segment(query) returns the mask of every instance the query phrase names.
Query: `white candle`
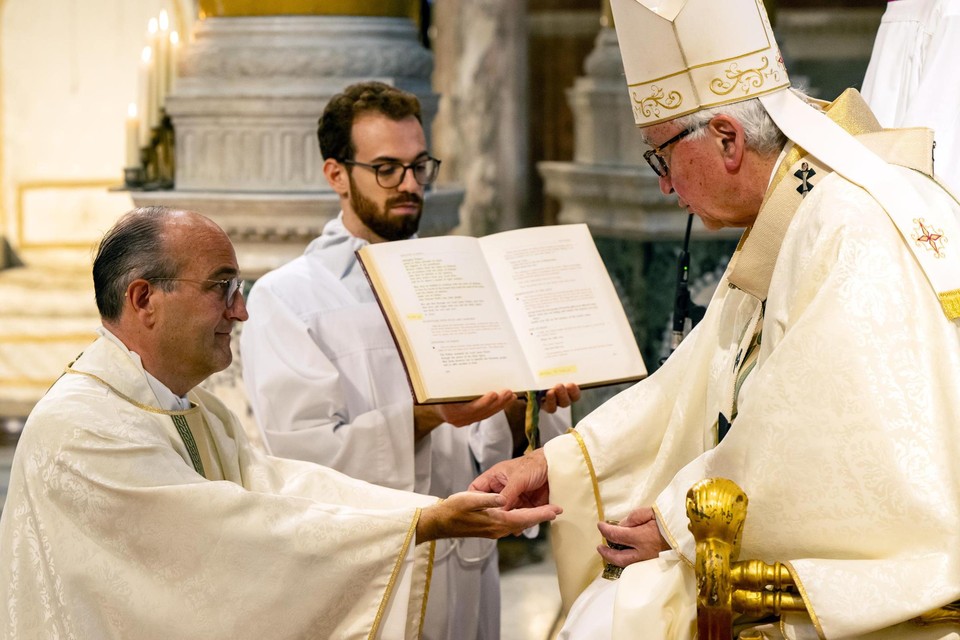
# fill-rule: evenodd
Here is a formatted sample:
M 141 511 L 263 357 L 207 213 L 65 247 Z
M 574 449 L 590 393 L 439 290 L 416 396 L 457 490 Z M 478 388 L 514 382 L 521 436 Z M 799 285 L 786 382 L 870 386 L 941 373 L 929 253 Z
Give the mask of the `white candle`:
M 157 74 L 157 66 L 159 63 L 157 59 L 158 48 L 157 43 L 158 39 L 157 34 L 160 30 L 160 22 L 155 18 L 151 18 L 147 25 L 147 43 L 150 48 L 150 80 L 153 84 L 153 109 L 150 114 L 150 126 L 155 127 L 160 121 L 160 83 Z
M 137 107 L 136 103 L 129 103 L 125 130 L 126 134 L 126 144 L 125 167 L 135 167 L 140 165 L 140 121 L 137 114 Z
M 143 134 L 141 138 L 146 146 L 150 142 L 151 130 L 155 123 L 156 115 L 156 106 L 153 75 L 152 50 L 150 45 L 143 47 L 139 71 L 140 107 L 140 114 L 143 127 Z
M 168 94 L 173 92 L 179 72 L 178 66 L 180 43 L 178 31 L 171 31 L 169 37 L 169 47 L 168 51 L 169 57 L 169 63 L 167 69 L 168 74 L 167 79 L 167 88 Z
M 157 93 L 157 103 L 158 109 L 164 107 L 166 97 L 168 89 L 169 43 L 169 19 L 166 10 L 161 10 L 158 21 L 158 28 L 154 35 L 155 68 Z
M 160 96 L 160 75 L 157 73 L 160 69 L 160 21 L 155 18 L 151 18 L 147 25 L 147 42 L 150 49 L 150 80 L 153 84 L 153 107 L 157 113 L 150 112 L 150 127 L 156 126 L 160 121 L 160 106 L 162 98 Z

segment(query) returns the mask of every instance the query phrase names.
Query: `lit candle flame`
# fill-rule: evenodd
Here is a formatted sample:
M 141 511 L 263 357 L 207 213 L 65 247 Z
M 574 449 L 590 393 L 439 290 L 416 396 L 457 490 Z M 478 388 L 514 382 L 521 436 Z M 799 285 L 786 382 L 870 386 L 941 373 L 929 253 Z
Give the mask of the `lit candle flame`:
M 154 17 L 149 19 L 148 26 L 148 32 L 151 34 L 155 34 L 158 30 L 158 19 Z
M 128 104 L 128 117 L 133 118 L 137 118 L 137 107 L 136 103 L 132 102 Z
M 164 8 L 159 15 L 159 26 L 160 30 L 165 31 L 169 30 L 169 19 L 167 11 Z
M 152 48 L 148 45 L 142 49 L 141 59 L 145 63 L 149 63 L 152 57 Z

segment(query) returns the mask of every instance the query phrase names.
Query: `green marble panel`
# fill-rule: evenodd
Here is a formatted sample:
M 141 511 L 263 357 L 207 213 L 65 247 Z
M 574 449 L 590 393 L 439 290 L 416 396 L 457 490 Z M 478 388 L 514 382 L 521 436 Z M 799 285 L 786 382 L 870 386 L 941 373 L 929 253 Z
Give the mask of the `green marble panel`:
M 649 372 L 654 372 L 669 349 L 669 333 L 673 310 L 676 284 L 677 261 L 682 245 L 681 241 L 646 242 L 623 239 L 597 237 L 595 241 L 623 305 Z M 689 282 L 692 296 L 715 281 L 714 274 L 719 274 L 736 247 L 736 240 L 694 240 L 690 242 L 691 261 Z M 629 385 L 586 390 L 580 402 L 575 405 L 574 422 Z

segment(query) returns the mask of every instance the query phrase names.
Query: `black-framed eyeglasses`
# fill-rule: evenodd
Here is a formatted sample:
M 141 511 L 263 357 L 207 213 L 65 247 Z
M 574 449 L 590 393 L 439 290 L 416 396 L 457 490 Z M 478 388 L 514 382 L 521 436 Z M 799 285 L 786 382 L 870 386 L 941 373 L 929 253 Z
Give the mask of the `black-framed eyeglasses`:
M 155 278 L 150 281 L 182 281 L 200 284 L 207 283 L 213 284 L 222 290 L 225 304 L 227 308 L 232 307 L 238 291 L 242 297 L 245 285 L 245 281 L 236 275 L 234 278 L 220 280 L 206 279 L 166 278 Z
M 405 164 L 395 161 L 370 164 L 349 160 L 341 160 L 343 164 L 359 166 L 374 171 L 377 182 L 383 188 L 394 188 L 400 185 L 404 181 L 407 170 L 411 170 L 417 183 L 423 186 L 432 184 L 437 177 L 441 161 L 432 157 L 428 157 L 409 164 Z
M 682 139 L 698 130 L 708 123 L 703 123 L 684 130 L 660 145 L 644 152 L 643 156 L 650 166 L 659 177 L 667 177 L 669 174 L 669 168 L 661 153 L 665 149 L 669 146 L 676 143 Z

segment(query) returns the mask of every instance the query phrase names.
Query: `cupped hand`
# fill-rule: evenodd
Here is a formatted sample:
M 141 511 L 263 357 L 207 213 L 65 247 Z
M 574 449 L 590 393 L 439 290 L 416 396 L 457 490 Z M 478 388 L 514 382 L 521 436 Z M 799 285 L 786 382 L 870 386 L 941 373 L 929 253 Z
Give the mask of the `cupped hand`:
M 417 528 L 417 543 L 443 538 L 470 537 L 480 537 L 498 539 L 508 535 L 515 535 L 532 526 L 544 522 L 554 520 L 562 511 L 558 506 L 546 504 L 537 507 L 508 510 L 502 508 L 503 498 L 496 494 L 468 491 L 455 494 L 443 501 L 423 509 Z

